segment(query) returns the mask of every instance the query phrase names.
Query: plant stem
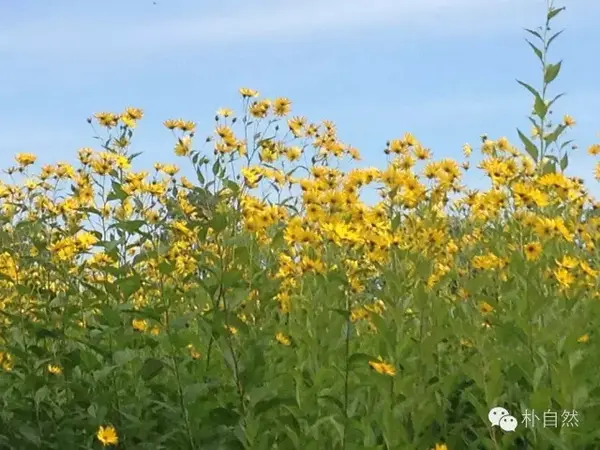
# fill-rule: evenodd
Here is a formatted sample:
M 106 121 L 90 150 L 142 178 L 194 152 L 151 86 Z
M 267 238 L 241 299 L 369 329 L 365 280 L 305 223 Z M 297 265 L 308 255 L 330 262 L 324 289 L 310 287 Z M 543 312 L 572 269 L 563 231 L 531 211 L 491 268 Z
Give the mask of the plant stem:
M 347 294 L 346 296 L 346 311 L 345 356 L 346 361 L 344 383 L 344 427 L 342 449 L 346 450 L 347 440 L 347 427 L 349 418 L 348 415 L 349 387 L 349 382 L 350 360 L 349 354 L 350 346 L 350 331 L 351 327 L 350 314 L 350 302 Z

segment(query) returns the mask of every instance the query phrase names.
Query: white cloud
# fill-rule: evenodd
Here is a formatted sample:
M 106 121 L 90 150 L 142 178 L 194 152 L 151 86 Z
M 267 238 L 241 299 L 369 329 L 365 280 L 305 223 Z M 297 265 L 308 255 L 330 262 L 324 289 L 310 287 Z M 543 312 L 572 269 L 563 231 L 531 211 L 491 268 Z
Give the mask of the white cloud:
M 398 27 L 399 33 L 440 36 L 457 33 L 470 35 L 501 30 L 517 31 L 524 24 L 540 22 L 535 18 L 543 14 L 542 0 L 305 0 L 274 3 L 254 0 L 251 7 L 235 5 L 220 5 L 217 11 L 204 12 L 195 8 L 170 8 L 167 2 L 161 2 L 154 8 L 146 8 L 120 18 L 100 7 L 103 2 L 73 11 L 58 9 L 53 16 L 15 23 L 0 30 L 0 54 L 31 55 L 51 57 L 81 54 L 116 57 L 130 49 L 134 54 L 142 51 L 147 54 L 175 47 L 181 48 L 206 44 L 215 45 L 257 39 L 293 40 L 319 37 L 325 34 L 344 35 L 362 33 L 373 27 Z

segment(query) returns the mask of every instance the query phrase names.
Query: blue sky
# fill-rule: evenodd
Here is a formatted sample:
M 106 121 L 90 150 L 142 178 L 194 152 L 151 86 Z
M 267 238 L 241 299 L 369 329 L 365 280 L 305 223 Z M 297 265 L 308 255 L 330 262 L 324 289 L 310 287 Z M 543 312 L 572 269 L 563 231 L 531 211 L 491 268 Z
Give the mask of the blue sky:
M 537 85 L 541 75 L 537 61 L 524 41 L 524 27 L 534 28 L 543 22 L 545 0 L 251 0 L 156 0 L 118 0 L 58 1 L 0 1 L 0 167 L 7 168 L 16 152 L 35 152 L 43 163 L 74 160 L 76 149 L 97 144 L 85 119 L 96 111 L 120 111 L 127 106 L 143 107 L 146 115 L 138 129 L 134 148 L 145 152 L 138 168 L 149 168 L 153 161 L 176 162 L 183 167 L 188 163 L 172 155 L 173 138 L 161 124 L 165 118 L 180 117 L 198 122 L 199 136 L 212 131 L 214 111 L 221 106 L 239 107 L 238 87 L 253 87 L 266 97 L 287 96 L 293 101 L 293 113 L 313 120 L 330 119 L 337 123 L 341 140 L 361 149 L 364 166 L 382 166 L 384 142 L 410 131 L 433 151 L 435 157 L 459 157 L 464 142 L 477 143 L 482 132 L 494 138 L 506 135 L 515 145 L 517 125 L 530 132 L 526 117 L 531 106 L 530 95 L 514 81 L 516 77 Z M 556 20 L 556 28 L 567 28 L 553 48 L 552 58 L 566 60 L 553 92 L 567 92 L 556 108 L 557 118 L 568 112 L 579 122 L 570 135 L 582 148 L 572 157 L 571 172 L 586 179 L 592 191 L 599 189 L 592 177 L 592 160 L 584 151 L 590 143 L 600 141 L 600 88 L 598 84 L 600 40 L 600 2 L 589 0 L 568 0 L 567 11 Z M 479 184 L 482 176 L 472 173 L 470 182 Z

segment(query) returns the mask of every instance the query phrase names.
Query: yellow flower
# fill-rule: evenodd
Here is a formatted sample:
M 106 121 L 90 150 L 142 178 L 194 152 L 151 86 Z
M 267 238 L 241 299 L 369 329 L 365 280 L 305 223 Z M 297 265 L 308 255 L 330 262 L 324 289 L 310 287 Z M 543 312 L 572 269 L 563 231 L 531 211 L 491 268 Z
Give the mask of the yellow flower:
M 465 157 L 469 157 L 472 153 L 472 148 L 468 143 L 463 146 L 463 153 Z
M 95 113 L 94 116 L 100 125 L 107 128 L 111 128 L 117 126 L 120 116 L 117 114 L 106 112 Z
M 62 373 L 62 369 L 61 367 L 57 365 L 49 364 L 47 367 L 48 370 L 51 374 L 58 375 Z
M 131 118 L 130 116 L 125 113 L 121 115 L 121 120 L 124 125 L 129 128 L 135 128 L 136 124 L 136 123 L 135 119 Z
M 561 268 L 556 270 L 553 272 L 555 278 L 562 288 L 568 288 L 575 280 L 574 276 L 565 268 Z
M 15 159 L 20 166 L 24 167 L 28 166 L 32 164 L 37 160 L 37 156 L 33 154 L 29 153 L 20 153 L 15 156 Z
M 471 348 L 473 345 L 471 341 L 467 339 L 461 338 L 459 342 L 459 344 L 463 347 L 467 348 Z
M 588 342 L 590 338 L 588 333 L 585 333 L 577 339 L 577 342 L 580 343 L 586 343 Z
M 112 425 L 105 426 L 100 426 L 98 430 L 96 435 L 98 440 L 105 446 L 113 445 L 117 445 L 119 440 L 116 430 Z
M 130 119 L 135 120 L 140 120 L 143 116 L 143 110 L 139 108 L 129 107 L 125 109 L 124 115 L 127 115 Z
M 9 372 L 12 370 L 13 366 L 13 358 L 11 354 L 0 351 L 0 366 L 4 371 Z
M 377 360 L 373 361 L 369 361 L 369 366 L 379 374 L 387 375 L 392 377 L 396 375 L 396 370 L 394 366 L 390 364 L 385 362 L 380 356 Z
M 169 119 L 165 121 L 164 120 L 163 124 L 165 127 L 171 130 L 175 130 L 173 129 L 177 128 L 177 121 L 173 119 Z
M 575 121 L 570 115 L 566 114 L 563 118 L 563 122 L 565 126 L 570 127 L 574 126 L 576 122 Z
M 273 102 L 273 108 L 275 115 L 280 116 L 284 116 L 290 113 L 291 109 L 291 102 L 289 99 L 285 98 L 276 98 Z
M 239 92 L 244 98 L 252 97 L 256 97 L 259 95 L 258 91 L 248 88 L 241 88 L 240 87 Z
M 275 335 L 275 339 L 281 344 L 287 346 L 291 345 L 291 341 L 290 337 L 281 332 L 279 332 Z
M 196 128 L 196 124 L 192 121 L 181 121 L 178 123 L 178 127 L 181 131 L 193 133 L 194 132 Z
M 439 444 L 439 443 L 431 450 L 448 450 L 448 448 L 446 444 Z
M 479 308 L 481 312 L 485 314 L 488 313 L 492 312 L 494 309 L 494 307 L 488 303 L 484 301 L 481 301 L 479 304 Z
M 192 344 L 188 344 L 187 348 L 188 348 L 191 358 L 196 360 L 201 358 L 201 354 Z
M 561 261 L 557 260 L 555 261 L 558 266 L 568 269 L 573 269 L 579 265 L 579 261 L 575 258 L 567 255 L 564 255 Z
M 280 309 L 282 313 L 288 313 L 290 310 L 291 305 L 291 301 L 290 296 L 288 292 L 279 292 L 275 297 L 279 305 Z
M 142 332 L 147 330 L 148 326 L 148 324 L 146 320 L 142 319 L 133 319 L 132 324 L 133 329 L 136 331 Z
M 226 118 L 231 116 L 232 114 L 233 116 L 233 112 L 231 109 L 227 108 L 221 108 L 217 110 L 216 114 L 217 116 L 221 116 Z
M 592 144 L 588 149 L 588 153 L 589 155 L 594 156 L 600 155 L 600 144 Z
M 581 263 L 580 261 L 580 266 L 584 273 L 585 273 L 591 277 L 596 277 L 598 274 L 598 272 L 592 268 L 589 264 L 584 261 L 582 261 Z
M 191 143 L 192 145 L 191 139 L 188 135 L 184 137 L 179 139 L 175 147 L 174 151 L 177 156 L 188 156 L 191 151 Z
M 523 250 L 525 254 L 525 258 L 529 261 L 534 261 L 538 259 L 542 251 L 542 247 L 540 243 L 536 241 L 537 242 L 531 242 L 523 246 Z

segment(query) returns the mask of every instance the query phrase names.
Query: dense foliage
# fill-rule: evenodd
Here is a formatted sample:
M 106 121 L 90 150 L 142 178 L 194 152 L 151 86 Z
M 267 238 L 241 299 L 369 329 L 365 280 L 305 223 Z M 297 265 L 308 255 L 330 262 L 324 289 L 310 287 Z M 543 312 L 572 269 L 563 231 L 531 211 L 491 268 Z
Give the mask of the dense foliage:
M 545 70 L 542 91 L 523 83 L 535 98 L 532 138 L 519 131 L 524 153 L 505 138 L 481 138 L 479 168 L 490 180 L 489 190 L 471 191 L 460 183 L 474 149 L 464 146 L 465 161 L 433 160 L 432 152 L 409 133 L 386 144 L 387 167 L 340 170 L 341 158 L 360 159 L 359 151 L 341 141 L 332 122 L 313 123 L 301 116 L 290 117 L 291 103 L 287 98 L 260 99 L 256 91 L 241 88 L 242 111 L 218 110 L 215 131 L 198 150 L 195 122 L 168 119 L 164 125 L 174 133 L 174 152 L 194 167 L 197 180 L 178 176 L 178 166 L 156 163 L 154 172 L 134 171 L 130 145 L 143 111 L 131 107 L 120 113 L 99 113 L 89 121 L 99 128 L 103 149 L 80 148 L 77 165 L 62 163 L 34 169 L 36 156 L 21 152 L 0 190 L 0 449 L 89 449 L 104 445 L 127 449 L 454 449 L 476 448 L 595 449 L 599 448 L 600 392 L 600 347 L 595 332 L 600 324 L 598 248 L 600 229 L 599 206 L 580 179 L 567 175 L 569 141 L 559 143 L 574 120 L 567 115 L 559 124 L 548 123 L 553 100 L 546 100 L 546 90 L 561 68 L 545 61 L 551 38 L 546 29 L 528 31 L 542 43 L 534 48 Z M 521 413 L 535 409 L 540 421 L 507 433 L 489 424 L 488 412 L 492 406 L 504 406 L 521 421 Z M 364 189 L 377 189 L 381 200 L 373 205 L 361 200 Z M 557 411 L 557 427 L 542 426 L 542 415 Z M 560 10 L 550 6 L 547 25 Z M 578 421 L 560 420 L 576 410 Z M 600 146 L 591 146 L 589 153 L 599 155 Z

